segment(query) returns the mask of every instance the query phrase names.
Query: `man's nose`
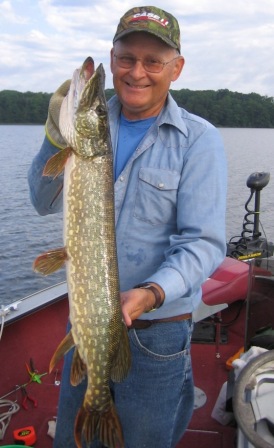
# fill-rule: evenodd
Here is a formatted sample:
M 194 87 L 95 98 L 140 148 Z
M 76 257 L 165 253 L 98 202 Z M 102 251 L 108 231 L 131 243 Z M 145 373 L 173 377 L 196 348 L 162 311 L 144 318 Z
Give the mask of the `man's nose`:
M 135 63 L 131 69 L 130 70 L 131 74 L 133 74 L 135 76 L 140 76 L 147 72 L 146 71 L 143 65 L 143 63 L 141 59 L 136 59 Z

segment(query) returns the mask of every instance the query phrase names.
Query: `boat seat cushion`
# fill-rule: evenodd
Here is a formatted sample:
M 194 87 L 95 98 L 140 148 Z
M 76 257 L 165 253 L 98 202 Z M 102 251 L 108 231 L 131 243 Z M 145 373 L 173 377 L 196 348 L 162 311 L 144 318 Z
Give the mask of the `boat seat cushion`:
M 243 300 L 246 298 L 248 289 L 248 281 L 250 265 L 247 263 L 232 258 L 226 257 L 224 261 L 211 276 L 202 286 L 202 299 L 205 304 L 211 306 L 225 303 L 228 304 L 232 303 L 238 300 Z

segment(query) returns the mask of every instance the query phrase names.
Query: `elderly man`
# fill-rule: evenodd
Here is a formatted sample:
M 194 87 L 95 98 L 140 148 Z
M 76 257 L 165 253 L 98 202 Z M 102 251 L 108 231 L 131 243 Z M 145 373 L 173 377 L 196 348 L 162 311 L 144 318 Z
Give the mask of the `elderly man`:
M 108 103 L 109 120 L 114 157 L 116 232 L 121 294 L 121 303 L 124 320 L 128 328 L 132 357 L 132 366 L 127 378 L 121 383 L 111 384 L 115 404 L 122 424 L 126 448 L 174 448 L 183 435 L 192 415 L 194 393 L 190 349 L 192 326 L 191 312 L 199 306 L 201 298 L 201 285 L 223 260 L 226 252 L 225 230 L 226 164 L 223 146 L 218 130 L 206 121 L 178 107 L 169 92 L 170 85 L 180 77 L 185 61 L 181 53 L 179 23 L 171 14 L 156 7 L 145 6 L 132 8 L 121 19 L 114 37 L 111 52 L 111 68 L 116 95 Z M 60 211 L 62 200 L 62 180 L 42 178 L 42 171 L 47 159 L 65 145 L 58 129 L 58 104 L 70 86 L 67 82 L 52 98 L 46 129 L 46 138 L 29 171 L 29 182 L 33 204 L 41 215 Z M 73 433 L 74 420 L 85 391 L 85 384 L 75 387 L 70 386 L 69 379 L 72 354 L 68 353 L 65 361 L 59 405 L 55 448 L 75 448 Z M 103 446 L 96 441 L 91 446 Z

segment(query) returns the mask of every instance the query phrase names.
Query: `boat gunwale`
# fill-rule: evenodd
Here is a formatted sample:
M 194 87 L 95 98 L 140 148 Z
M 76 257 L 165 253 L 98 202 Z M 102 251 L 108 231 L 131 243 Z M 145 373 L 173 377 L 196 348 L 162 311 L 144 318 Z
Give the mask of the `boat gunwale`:
M 68 292 L 67 287 L 67 283 L 64 281 L 34 293 L 11 303 L 2 308 L 2 312 L 4 315 L 4 327 L 14 322 L 36 312 L 61 300 L 67 298 Z

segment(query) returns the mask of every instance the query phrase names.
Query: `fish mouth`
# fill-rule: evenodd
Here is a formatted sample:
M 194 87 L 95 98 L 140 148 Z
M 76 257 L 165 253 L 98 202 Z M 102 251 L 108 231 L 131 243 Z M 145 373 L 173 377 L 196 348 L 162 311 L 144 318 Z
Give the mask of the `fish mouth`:
M 103 92 L 104 92 L 105 78 L 105 73 L 104 68 L 101 62 L 94 73 L 87 82 L 83 90 L 79 104 L 88 108 L 92 108 L 92 107 L 96 100 L 99 95 L 101 99 L 105 103 L 105 98 Z

